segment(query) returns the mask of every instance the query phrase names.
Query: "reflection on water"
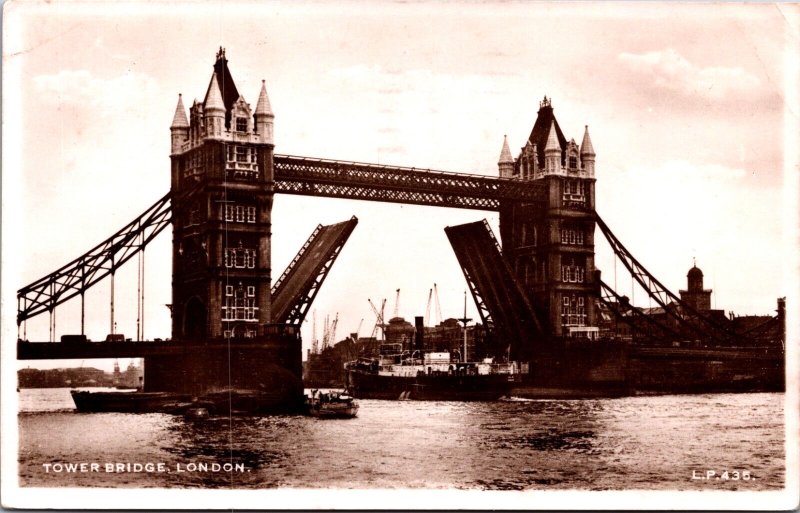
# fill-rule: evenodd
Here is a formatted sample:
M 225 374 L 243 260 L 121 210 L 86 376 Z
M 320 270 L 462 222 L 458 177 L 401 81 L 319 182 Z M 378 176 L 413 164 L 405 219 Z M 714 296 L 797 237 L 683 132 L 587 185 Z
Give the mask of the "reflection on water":
M 600 400 L 495 402 L 491 403 L 363 401 L 356 419 L 326 420 L 297 416 L 215 418 L 191 421 L 165 414 L 81 414 L 73 412 L 68 389 L 20 391 L 20 481 L 23 486 L 167 487 L 267 488 L 272 487 L 546 489 L 603 489 L 753 490 L 780 489 L 783 485 L 783 394 L 758 394 L 640 397 Z M 44 464 L 57 462 L 118 463 L 164 463 L 169 472 L 45 472 Z M 706 470 L 747 470 L 755 478 L 747 481 L 691 479 Z M 226 463 L 241 466 L 239 471 L 212 470 Z

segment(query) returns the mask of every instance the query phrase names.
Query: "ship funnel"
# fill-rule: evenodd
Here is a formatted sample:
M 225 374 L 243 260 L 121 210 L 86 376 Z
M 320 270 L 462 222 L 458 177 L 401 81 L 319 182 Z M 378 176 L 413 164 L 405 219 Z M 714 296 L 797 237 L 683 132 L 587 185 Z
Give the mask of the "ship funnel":
M 424 353 L 424 318 L 421 316 L 415 316 L 415 350 L 420 351 L 420 353 Z

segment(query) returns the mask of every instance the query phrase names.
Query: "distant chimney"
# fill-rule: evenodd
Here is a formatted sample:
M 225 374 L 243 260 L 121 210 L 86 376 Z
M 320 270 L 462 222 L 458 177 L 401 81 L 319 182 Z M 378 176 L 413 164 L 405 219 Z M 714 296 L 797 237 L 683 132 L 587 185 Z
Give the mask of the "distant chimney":
M 424 352 L 424 318 L 421 316 L 415 316 L 415 349 L 421 352 Z

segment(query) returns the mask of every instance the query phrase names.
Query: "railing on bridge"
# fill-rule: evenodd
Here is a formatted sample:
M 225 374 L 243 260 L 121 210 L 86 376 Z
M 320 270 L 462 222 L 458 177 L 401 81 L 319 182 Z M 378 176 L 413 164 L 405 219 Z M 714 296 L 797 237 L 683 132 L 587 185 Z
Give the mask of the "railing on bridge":
M 458 208 L 495 211 L 499 209 L 503 201 L 542 202 L 546 200 L 546 191 L 540 183 L 515 179 L 503 178 L 401 167 L 284 155 L 274 155 L 275 192 L 289 194 L 320 196 Z

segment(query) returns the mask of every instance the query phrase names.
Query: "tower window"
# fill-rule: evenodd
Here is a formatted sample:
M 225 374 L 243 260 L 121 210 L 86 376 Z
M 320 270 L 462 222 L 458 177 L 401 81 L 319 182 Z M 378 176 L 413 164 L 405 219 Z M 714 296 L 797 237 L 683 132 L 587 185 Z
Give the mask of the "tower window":
M 236 146 L 236 162 L 247 162 L 249 159 L 249 148 L 242 146 Z
M 571 295 L 563 297 L 562 314 L 562 326 L 585 326 L 587 319 L 584 296 Z
M 247 269 L 251 269 L 255 268 L 256 256 L 256 249 L 243 248 L 241 242 L 237 248 L 225 248 L 224 263 L 226 268 Z
M 571 179 L 563 181 L 563 200 L 566 202 L 577 202 L 581 203 L 585 202 L 585 186 L 584 182 L 580 180 Z
M 236 120 L 236 131 L 241 132 L 246 132 L 247 130 L 247 118 L 241 117 L 237 117 Z
M 566 261 L 566 265 L 562 265 L 562 282 L 569 283 L 583 283 L 585 280 L 585 269 L 583 265 L 576 264 L 575 259 L 570 259 Z
M 257 152 L 255 148 L 242 145 L 229 145 L 227 148 L 226 178 L 243 179 L 252 180 L 258 176 Z
M 582 228 L 572 226 L 568 226 L 561 229 L 561 244 L 580 245 L 584 245 L 584 232 Z
M 229 222 L 250 223 L 256 223 L 256 207 L 229 203 L 225 205 L 224 212 L 224 219 Z
M 256 307 L 255 286 L 250 286 L 244 287 L 241 283 L 236 287 L 226 285 L 226 297 L 224 299 L 222 307 L 222 320 L 227 321 L 256 321 L 258 307 Z M 229 295 L 227 293 L 228 287 L 233 288 L 233 294 Z

